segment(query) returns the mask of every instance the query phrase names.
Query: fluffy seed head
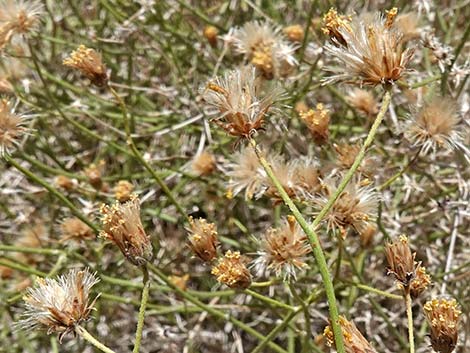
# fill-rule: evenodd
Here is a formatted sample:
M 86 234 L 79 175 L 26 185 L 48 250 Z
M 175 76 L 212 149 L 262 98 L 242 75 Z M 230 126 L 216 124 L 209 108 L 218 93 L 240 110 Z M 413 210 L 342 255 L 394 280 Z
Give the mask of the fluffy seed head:
M 449 353 L 453 352 L 457 344 L 458 338 L 458 328 L 461 312 L 458 308 L 457 303 L 455 299 L 434 299 L 424 304 L 424 314 L 431 328 L 431 332 L 430 337 L 432 346 L 435 351 L 441 353 Z
M 296 270 L 308 267 L 305 256 L 312 250 L 306 241 L 306 237 L 293 216 L 288 216 L 287 219 L 280 228 L 269 228 L 265 234 L 261 243 L 261 251 L 258 252 L 259 257 L 255 260 L 255 266 L 260 272 L 266 270 L 274 270 L 278 277 L 283 274 L 284 279 L 296 278 Z
M 358 88 L 354 88 L 348 95 L 346 99 L 347 99 L 348 103 L 361 113 L 368 117 L 374 116 L 378 113 L 379 109 L 378 108 L 378 104 L 374 96 L 370 91 Z
M 205 262 L 209 262 L 213 260 L 217 257 L 218 234 L 215 223 L 208 223 L 206 219 L 200 218 L 195 220 L 192 218 L 190 218 L 190 227 L 186 229 L 188 232 L 188 236 L 189 246 L 194 253 L 196 255 Z
M 264 95 L 261 94 L 261 89 L 259 80 L 257 80 L 255 70 L 249 67 L 246 67 L 230 72 L 222 78 L 219 77 L 208 83 L 202 92 L 203 99 L 210 107 L 215 108 L 215 113 L 219 116 L 213 120 L 229 134 L 241 138 L 249 138 L 254 132 L 263 128 L 264 121 L 266 116 L 279 96 L 279 92 L 276 88 Z
M 325 80 L 325 83 L 340 81 L 348 83 L 358 83 L 367 85 L 390 84 L 401 78 L 413 54 L 411 50 L 403 48 L 402 34 L 392 26 L 397 10 L 395 8 L 387 12 L 385 16 L 377 15 L 372 21 L 353 19 L 349 24 L 348 20 L 337 16 L 331 27 L 332 43 L 325 44 L 325 50 L 339 61 L 340 65 L 326 68 L 332 72 L 332 76 Z
M 15 146 L 18 146 L 20 137 L 24 135 L 28 132 L 28 129 L 24 127 L 26 116 L 22 115 L 15 114 L 15 108 L 12 102 L 7 99 L 0 99 L 0 157 L 10 152 L 10 149 Z
M 247 22 L 240 28 L 235 29 L 232 34 L 232 43 L 238 53 L 243 54 L 248 61 L 259 70 L 265 78 L 270 79 L 277 77 L 284 77 L 288 75 L 297 64 L 297 61 L 293 55 L 296 48 L 287 42 L 282 35 L 280 28 L 271 25 L 265 22 Z
M 339 317 L 339 322 L 344 339 L 345 349 L 346 353 L 376 353 L 376 351 L 364 337 L 361 333 L 356 327 L 354 323 L 347 320 L 342 316 Z M 334 346 L 334 334 L 330 324 L 324 330 L 323 334 L 327 341 L 327 346 Z
M 107 86 L 108 78 L 106 71 L 106 67 L 102 61 L 101 55 L 93 49 L 87 47 L 81 44 L 76 50 L 71 53 L 69 57 L 63 60 L 63 65 L 77 69 L 91 81 L 91 83 L 99 87 Z
M 122 204 L 117 201 L 114 205 L 110 206 L 103 204 L 100 209 L 102 216 L 103 229 L 100 233 L 100 236 L 111 241 L 116 244 L 127 259 L 136 266 L 141 266 L 151 259 L 153 254 L 152 245 L 150 241 L 150 237 L 145 233 L 140 217 L 140 206 L 139 199 L 135 195 L 127 202 Z
M 73 269 L 66 274 L 61 276 L 57 279 L 45 278 L 47 279 L 37 279 L 35 287 L 29 288 L 24 298 L 26 305 L 26 309 L 21 320 L 17 324 L 18 327 L 24 329 L 46 329 L 48 334 L 58 332 L 60 342 L 64 335 L 68 333 L 74 332 L 75 326 L 88 319 L 95 303 L 96 299 L 90 303 L 89 298 L 90 290 L 99 280 L 96 275 L 89 272 L 88 269 L 82 270 Z
M 329 134 L 328 128 L 330 120 L 330 114 L 328 108 L 327 110 L 321 102 L 316 105 L 316 109 L 311 109 L 306 112 L 300 113 L 300 118 L 304 121 L 313 137 L 315 143 L 321 145 L 327 142 Z
M 211 273 L 216 276 L 217 280 L 231 288 L 236 288 L 243 289 L 248 288 L 251 284 L 251 275 L 246 265 L 247 259 L 238 252 L 233 252 L 228 250 L 225 255 L 225 256 L 219 259 L 217 264 L 213 267 Z
M 283 32 L 290 41 L 295 42 L 302 42 L 302 41 L 304 37 L 304 30 L 302 26 L 300 25 L 290 25 L 292 26 L 288 26 L 283 29 Z
M 350 169 L 362 146 L 358 143 L 354 144 L 346 143 L 340 143 L 338 144 L 334 144 L 334 147 L 337 154 L 336 158 L 337 158 L 336 164 L 338 168 L 343 171 Z M 363 160 L 357 170 L 360 173 L 368 177 L 373 176 L 375 169 L 371 159 L 366 157 Z
M 409 289 L 412 280 L 416 278 L 416 273 L 417 269 L 415 259 L 416 254 L 411 252 L 408 239 L 405 235 L 401 235 L 398 239 L 393 242 L 390 242 L 385 245 L 385 254 L 389 265 L 388 274 L 392 274 L 399 283 L 405 290 L 405 291 Z
M 423 105 L 408 122 L 405 127 L 405 137 L 412 142 L 414 146 L 418 146 L 422 147 L 422 152 L 426 154 L 439 148 L 444 148 L 449 150 L 458 149 L 462 150 L 467 156 L 470 156 L 470 152 L 463 142 L 462 131 L 459 131 L 459 124 L 460 120 L 458 114 L 456 103 L 444 97 L 434 97 Z
M 81 240 L 94 239 L 95 237 L 94 231 L 86 224 L 82 221 L 76 217 L 72 218 L 68 218 L 63 221 L 60 226 L 62 235 L 61 241 L 66 241 L 72 239 L 79 241 Z
M 126 202 L 130 200 L 131 199 L 134 188 L 133 184 L 125 180 L 120 180 L 116 185 L 114 188 L 114 194 L 116 199 L 120 202 Z
M 206 151 L 203 151 L 194 157 L 191 163 L 191 170 L 198 175 L 203 176 L 207 176 L 211 174 L 215 171 L 216 167 L 216 163 L 214 155 Z

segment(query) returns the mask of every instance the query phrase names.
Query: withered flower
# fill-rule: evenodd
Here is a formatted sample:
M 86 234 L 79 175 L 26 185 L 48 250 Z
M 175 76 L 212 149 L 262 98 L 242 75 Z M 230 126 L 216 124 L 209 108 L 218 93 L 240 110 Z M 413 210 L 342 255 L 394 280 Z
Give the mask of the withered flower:
M 344 339 L 345 353 L 376 353 L 376 351 L 364 337 L 361 333 L 356 327 L 354 323 L 349 321 L 341 315 L 339 318 L 339 322 Z M 324 329 L 323 334 L 327 341 L 327 346 L 334 346 L 334 333 L 330 325 Z
M 81 240 L 94 239 L 95 235 L 94 231 L 86 224 L 82 221 L 76 217 L 68 218 L 63 221 L 60 226 L 62 235 L 60 242 L 65 241 L 72 239 L 77 240 Z
M 188 233 L 189 246 L 194 253 L 202 260 L 206 262 L 209 262 L 215 259 L 217 256 L 218 235 L 215 223 L 208 223 L 206 219 L 200 218 L 195 220 L 190 216 L 190 227 L 186 229 Z
M 69 57 L 63 60 L 63 65 L 77 69 L 91 81 L 91 83 L 99 87 L 106 86 L 108 81 L 108 76 L 106 72 L 106 67 L 102 61 L 101 55 L 93 49 L 87 47 L 81 44 L 76 50 L 71 53 Z
M 417 269 L 415 259 L 416 252 L 412 254 L 407 236 L 401 235 L 398 240 L 385 244 L 385 254 L 389 265 L 388 274 L 392 274 L 402 287 L 407 291 L 411 285 L 411 281 L 416 278 L 416 273 Z
M 202 152 L 196 155 L 193 159 L 191 163 L 191 170 L 198 175 L 203 176 L 207 176 L 211 174 L 215 171 L 216 167 L 216 162 L 213 154 L 206 151 L 202 151 Z
M 449 353 L 453 352 L 457 345 L 458 339 L 458 328 L 461 312 L 458 308 L 457 303 L 455 299 L 434 299 L 424 304 L 424 314 L 431 328 L 431 332 L 430 336 L 432 348 L 437 352 L 442 353 Z
M 273 269 L 278 277 L 283 274 L 284 279 L 296 278 L 296 270 L 308 267 L 305 257 L 312 249 L 307 242 L 305 234 L 298 224 L 293 216 L 289 215 L 283 225 L 279 228 L 269 228 L 265 234 L 261 243 L 261 251 L 257 251 L 259 256 L 255 261 L 255 267 L 260 271 Z
M 131 199 L 134 188 L 133 184 L 125 180 L 121 180 L 115 185 L 114 190 L 115 198 L 120 202 L 126 202 L 130 200 Z
M 181 275 L 183 276 L 172 275 L 168 277 L 171 283 L 174 285 L 178 288 L 184 291 L 187 289 L 187 281 L 188 283 L 190 276 L 187 274 Z
M 322 32 L 327 35 L 331 38 L 342 45 L 347 45 L 346 40 L 343 36 L 341 32 L 344 30 L 351 33 L 352 29 L 350 24 L 352 20 L 351 16 L 339 15 L 336 9 L 332 8 L 323 16 L 322 22 L 323 24 L 322 28 Z
M 358 111 L 363 114 L 367 117 L 371 117 L 376 116 L 379 110 L 377 101 L 373 94 L 369 91 L 364 89 L 356 88 L 354 90 L 350 91 L 346 99 L 348 103 L 352 106 Z
M 254 68 L 245 67 L 231 72 L 230 72 L 222 78 L 218 77 L 213 81 L 209 82 L 202 91 L 202 95 L 205 102 L 210 106 L 216 109 L 214 113 L 219 115 L 213 121 L 225 130 L 229 134 L 241 138 L 248 138 L 255 132 L 263 128 L 265 118 L 268 113 L 279 96 L 279 91 L 275 88 L 263 96 L 260 91 L 260 82 L 257 80 Z
M 302 26 L 297 24 L 298 25 L 292 25 L 288 26 L 283 29 L 283 32 L 290 41 L 295 42 L 302 42 L 302 41 L 304 37 L 304 30 Z
M 97 298 L 95 298 L 90 304 L 89 299 L 90 290 L 99 280 L 96 275 L 89 272 L 88 269 L 82 270 L 73 269 L 66 274 L 61 276 L 57 279 L 48 278 L 44 279 L 41 278 L 36 281 L 36 286 L 29 288 L 24 298 L 26 305 L 26 309 L 21 320 L 17 324 L 18 327 L 24 329 L 47 329 L 47 333 L 50 334 L 55 332 L 59 333 L 59 342 L 68 333 L 72 333 L 77 325 L 88 319 Z
M 225 255 L 225 256 L 219 259 L 217 264 L 213 267 L 211 273 L 216 276 L 217 280 L 231 288 L 235 288 L 244 289 L 248 288 L 251 284 L 251 275 L 246 265 L 247 259 L 243 256 L 238 251 L 234 252 L 228 250 Z
M 421 266 L 416 270 L 416 277 L 411 281 L 410 288 L 410 294 L 412 298 L 418 298 L 423 291 L 428 287 L 431 282 L 431 278 L 429 274 L 427 274 L 425 267 Z
M 97 164 L 95 163 L 90 164 L 89 166 L 84 169 L 84 173 L 87 178 L 88 178 L 90 185 L 91 185 L 97 190 L 101 190 L 103 186 L 102 174 L 103 174 L 106 164 L 104 160 L 100 160 Z
M 332 43 L 325 44 L 325 51 L 340 61 L 340 65 L 328 67 L 328 71 L 332 72 L 332 76 L 326 79 L 325 83 L 340 81 L 348 83 L 358 83 L 366 85 L 391 84 L 401 78 L 413 54 L 412 50 L 403 48 L 403 34 L 392 26 L 398 10 L 394 7 L 383 16 L 379 14 L 371 21 L 367 20 L 362 21 L 356 18 L 349 23 L 348 19 L 337 17 L 332 23 L 329 30 L 332 34 Z
M 13 146 L 18 146 L 20 137 L 28 133 L 28 129 L 23 126 L 28 116 L 24 115 L 20 115 L 15 113 L 15 107 L 12 102 L 7 99 L 0 99 L 0 158 L 8 153 Z
M 360 143 L 353 144 L 347 143 L 340 143 L 333 145 L 337 154 L 336 158 L 337 158 L 336 164 L 338 168 L 343 171 L 350 169 L 354 162 L 361 148 Z M 365 157 L 358 168 L 357 167 L 357 172 L 365 176 L 369 177 L 373 176 L 375 169 L 372 163 L 372 159 Z
M 64 175 L 58 175 L 54 180 L 55 185 L 65 190 L 69 191 L 75 188 L 75 184 L 74 180 L 73 180 L 68 177 Z
M 330 113 L 328 109 L 327 110 L 321 102 L 316 105 L 316 109 L 311 109 L 308 111 L 300 114 L 301 119 L 304 121 L 313 137 L 315 143 L 320 145 L 324 144 L 328 141 L 329 133 L 328 129 L 330 120 Z
M 153 255 L 152 245 L 150 241 L 150 237 L 145 233 L 140 217 L 140 206 L 139 199 L 135 195 L 127 202 L 122 204 L 117 201 L 114 205 L 110 206 L 103 204 L 100 209 L 102 216 L 103 229 L 99 234 L 104 238 L 110 240 L 118 246 L 126 258 L 132 263 L 137 266 L 142 266 L 148 261 L 150 261 Z
M 204 28 L 203 33 L 204 36 L 212 47 L 215 47 L 217 44 L 218 29 L 216 27 L 212 26 L 209 25 Z

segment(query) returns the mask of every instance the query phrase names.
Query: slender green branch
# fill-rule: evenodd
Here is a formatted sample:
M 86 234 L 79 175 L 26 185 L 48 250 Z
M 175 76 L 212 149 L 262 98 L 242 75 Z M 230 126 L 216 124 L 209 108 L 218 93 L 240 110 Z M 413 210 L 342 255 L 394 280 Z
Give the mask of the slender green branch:
M 341 279 L 342 282 L 352 285 L 356 287 L 365 291 L 377 294 L 386 297 L 397 300 L 402 300 L 403 296 L 383 291 L 360 283 L 357 283 Z
M 134 346 L 133 353 L 138 353 L 140 348 L 143 330 L 144 325 L 145 313 L 146 308 L 149 296 L 149 291 L 150 285 L 149 274 L 146 265 L 142 266 L 143 276 L 143 285 L 144 285 L 142 293 L 141 304 L 139 311 L 135 342 Z
M 250 139 L 250 143 L 258 157 L 259 160 L 266 173 L 276 188 L 281 198 L 288 207 L 307 236 L 313 251 L 314 256 L 322 278 L 325 289 L 329 307 L 330 316 L 334 333 L 335 342 L 338 353 L 345 353 L 342 331 L 339 322 L 339 316 L 334 289 L 332 281 L 323 251 L 320 244 L 318 236 L 314 230 L 314 228 L 309 225 L 283 187 L 275 175 L 270 165 L 258 150 L 256 143 L 253 139 Z
M 312 228 L 316 228 L 320 223 L 324 217 L 329 211 L 348 184 L 361 164 L 366 154 L 366 152 L 373 142 L 378 129 L 387 111 L 391 101 L 391 93 L 389 89 L 385 92 L 380 110 L 364 142 L 351 167 L 345 175 L 334 194 L 329 199 L 326 204 L 312 223 Z
M 407 289 L 405 295 L 405 300 L 407 317 L 408 325 L 408 333 L 409 345 L 410 353 L 415 353 L 414 340 L 413 317 L 412 314 L 412 305 L 410 293 L 409 289 Z
M 275 307 L 277 307 L 285 309 L 292 311 L 296 309 L 290 305 L 283 303 L 271 298 L 267 297 L 249 289 L 245 289 L 244 292 L 262 301 Z
M 66 197 L 60 192 L 44 180 L 30 171 L 24 168 L 18 163 L 8 155 L 4 155 L 5 160 L 30 179 L 36 183 L 44 187 L 51 194 L 57 198 L 66 206 L 70 209 L 72 213 L 91 228 L 97 233 L 99 232 L 99 228 L 80 212 L 80 210 Z
M 3 266 L 21 271 L 27 273 L 41 277 L 46 277 L 47 275 L 48 274 L 17 262 L 14 262 L 10 260 L 0 258 L 0 266 Z
M 98 349 L 106 353 L 115 353 L 114 351 L 107 347 L 90 334 L 86 329 L 82 327 L 77 325 L 75 328 L 75 332 Z

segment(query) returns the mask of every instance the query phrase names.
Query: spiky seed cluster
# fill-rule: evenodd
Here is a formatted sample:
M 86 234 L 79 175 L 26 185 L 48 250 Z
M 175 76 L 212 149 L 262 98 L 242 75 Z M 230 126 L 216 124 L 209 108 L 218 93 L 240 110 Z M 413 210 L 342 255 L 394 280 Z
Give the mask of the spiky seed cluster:
M 305 257 L 311 250 L 310 246 L 306 241 L 306 237 L 304 233 L 296 222 L 294 217 L 290 215 L 280 228 L 272 228 L 268 229 L 263 238 L 261 245 L 262 250 L 258 252 L 259 256 L 255 262 L 255 267 L 262 271 L 265 269 L 269 270 L 272 269 L 278 277 L 282 275 L 285 279 L 296 278 L 296 270 L 302 269 L 308 266 Z
M 356 327 L 354 323 L 349 321 L 341 315 L 339 321 L 344 340 L 345 350 L 346 353 L 376 353 L 376 351 L 364 337 L 361 333 Z M 329 324 L 324 330 L 323 334 L 327 341 L 327 346 L 334 346 L 334 332 Z
M 0 49 L 4 48 L 11 40 L 14 35 L 23 35 L 34 32 L 37 28 L 39 24 L 41 15 L 43 14 L 43 6 L 40 0 L 2 0 L 0 3 Z
M 332 17 L 330 29 L 325 25 L 329 32 L 332 42 L 325 45 L 325 50 L 339 61 L 341 65 L 326 68 L 333 74 L 324 83 L 329 83 L 339 81 L 350 83 L 358 83 L 366 85 L 391 84 L 401 78 L 413 54 L 411 50 L 403 48 L 402 34 L 395 28 L 391 28 L 398 10 L 394 8 L 386 13 L 386 16 L 377 15 L 372 21 L 361 20 L 354 18 L 349 24 L 349 19 L 336 15 Z
M 121 180 L 115 185 L 114 190 L 114 194 L 116 199 L 120 202 L 126 202 L 130 200 L 131 199 L 134 188 L 133 184 L 125 180 Z
M 202 152 L 196 155 L 193 159 L 191 163 L 191 167 L 192 171 L 198 175 L 203 176 L 207 176 L 211 174 L 215 171 L 216 167 L 216 161 L 214 155 L 206 151 L 202 151 Z
M 140 217 L 140 203 L 138 197 L 134 195 L 127 203 L 122 204 L 117 201 L 114 205 L 110 206 L 103 204 L 100 209 L 102 216 L 103 229 L 99 234 L 104 238 L 110 240 L 117 245 L 126 258 L 132 263 L 137 266 L 141 266 L 152 259 L 153 254 L 152 245 L 150 241 L 150 237 L 145 233 Z
M 324 144 L 328 141 L 329 133 L 328 129 L 330 120 L 330 112 L 325 107 L 322 103 L 318 103 L 315 109 L 311 109 L 308 111 L 300 114 L 301 119 L 304 121 L 313 137 L 315 143 L 320 145 Z
M 247 22 L 242 27 L 234 30 L 229 35 L 231 43 L 237 52 L 244 55 L 247 60 L 260 71 L 265 78 L 269 79 L 283 77 L 287 76 L 298 63 L 293 55 L 296 48 L 285 40 L 280 28 L 271 25 L 265 22 Z
M 58 332 L 60 342 L 67 333 L 74 332 L 75 326 L 88 319 L 96 300 L 96 297 L 90 304 L 89 297 L 91 288 L 99 281 L 95 274 L 90 273 L 88 269 L 82 270 L 73 269 L 66 274 L 61 276 L 57 279 L 45 278 L 47 279 L 37 279 L 35 287 L 29 288 L 24 298 L 26 305 L 26 309 L 21 320 L 17 324 L 19 328 L 28 329 L 46 329 L 48 334 Z
M 188 232 L 188 236 L 189 246 L 194 253 L 196 255 L 205 262 L 209 262 L 213 260 L 217 257 L 218 235 L 215 223 L 210 223 L 206 220 L 202 218 L 196 219 L 190 218 L 189 223 L 190 223 L 190 227 L 186 229 Z
M 439 148 L 444 148 L 449 150 L 458 149 L 462 150 L 467 156 L 470 156 L 470 152 L 463 142 L 462 131 L 458 130 L 460 121 L 456 103 L 449 99 L 444 97 L 434 97 L 426 102 L 408 122 L 405 128 L 405 136 L 416 146 L 422 147 L 422 152 L 427 153 L 431 151 L 435 151 Z
M 217 280 L 231 288 L 235 288 L 242 289 L 248 288 L 251 284 L 251 275 L 246 265 L 247 259 L 243 256 L 238 251 L 234 252 L 228 250 L 225 255 L 225 256 L 219 259 L 217 264 L 212 268 L 211 273 L 216 276 Z
M 416 253 L 412 253 L 409 244 L 408 236 L 401 235 L 398 239 L 385 245 L 385 254 L 389 265 L 388 270 L 388 274 L 392 274 L 398 282 L 401 287 L 405 290 L 405 292 L 409 290 L 411 283 L 416 277 L 417 271 L 419 270 L 420 264 L 415 263 L 415 257 Z
M 427 289 L 431 282 L 431 278 L 429 274 L 427 274 L 425 267 L 421 266 L 416 270 L 416 277 L 411 281 L 410 288 L 410 294 L 412 298 L 418 298 L 423 291 Z
M 279 97 L 279 90 L 275 89 L 264 95 L 261 94 L 261 90 L 260 83 L 253 68 L 246 67 L 227 73 L 223 78 L 219 77 L 208 83 L 202 92 L 203 100 L 210 106 L 216 109 L 215 113 L 219 116 L 213 120 L 229 134 L 241 138 L 248 138 L 255 132 L 263 128 L 265 118 L 271 109 L 273 105 Z
M 376 116 L 379 110 L 378 108 L 378 104 L 374 96 L 370 91 L 358 88 L 353 89 L 346 98 L 348 103 L 361 113 L 367 117 L 371 117 Z
M 358 233 L 364 246 L 368 245 L 376 231 L 375 221 L 378 204 L 378 197 L 376 192 L 369 186 L 362 186 L 360 181 L 349 183 L 345 189 L 340 195 L 331 208 L 325 217 L 326 222 L 329 230 L 338 230 L 343 237 L 346 236 L 348 229 L 352 229 Z M 321 209 L 325 206 L 328 201 L 329 197 L 335 193 L 337 189 L 337 180 L 329 178 L 324 181 L 322 193 L 316 196 L 313 200 L 316 205 Z
M 458 341 L 458 328 L 461 312 L 458 308 L 457 303 L 455 299 L 442 299 L 429 300 L 424 306 L 424 313 L 431 328 L 431 332 L 430 337 L 432 346 L 435 351 L 441 353 L 450 353 L 454 351 Z
M 12 147 L 19 145 L 19 138 L 28 132 L 28 129 L 24 127 L 26 116 L 16 114 L 15 109 L 13 104 L 10 100 L 6 99 L 0 99 L 0 157 L 1 157 L 8 153 Z
M 93 230 L 89 226 L 79 219 L 75 217 L 72 218 L 68 218 L 63 221 L 60 226 L 62 235 L 61 241 L 66 241 L 72 239 L 80 241 L 81 240 L 95 239 L 95 234 Z
M 73 68 L 77 69 L 91 81 L 91 83 L 99 87 L 107 86 L 108 78 L 106 71 L 106 67 L 102 61 L 101 55 L 92 48 L 88 48 L 84 45 L 80 45 L 76 50 L 71 53 L 69 57 L 63 60 L 63 65 Z

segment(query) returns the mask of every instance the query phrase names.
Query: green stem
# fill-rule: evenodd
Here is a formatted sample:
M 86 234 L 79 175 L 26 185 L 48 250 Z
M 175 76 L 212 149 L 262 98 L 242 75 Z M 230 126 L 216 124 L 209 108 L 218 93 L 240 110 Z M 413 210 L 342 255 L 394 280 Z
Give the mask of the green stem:
M 397 300 L 399 300 L 403 299 L 403 296 L 383 291 L 360 283 L 351 282 L 346 280 L 340 280 L 343 282 L 354 286 L 365 291 L 377 294 L 386 297 Z
M 416 161 L 420 154 L 422 150 L 422 146 L 417 152 L 413 158 L 398 172 L 381 185 L 377 188 L 380 191 L 382 191 L 393 183 L 406 172 L 411 165 Z
M 261 342 L 267 338 L 256 330 L 237 319 L 225 313 L 210 306 L 205 304 L 186 291 L 182 290 L 173 284 L 166 275 L 155 266 L 148 264 L 148 268 L 160 278 L 164 282 L 170 287 L 180 296 L 197 306 L 204 310 L 209 314 L 222 320 L 229 321 L 233 324 L 246 332 L 252 336 L 258 338 Z M 287 351 L 278 345 L 273 342 L 267 342 L 268 346 L 274 351 L 280 353 L 288 353 Z
M 334 289 L 333 285 L 324 254 L 320 244 L 318 236 L 314 230 L 314 227 L 311 227 L 302 215 L 275 175 L 271 167 L 264 157 L 260 153 L 254 140 L 250 138 L 250 142 L 260 162 L 266 173 L 273 183 L 283 201 L 288 207 L 307 236 L 313 251 L 314 256 L 322 278 L 329 306 L 329 310 L 335 339 L 335 342 L 338 353 L 345 353 L 342 331 L 339 322 L 339 316 Z
M 149 296 L 149 290 L 150 286 L 149 275 L 148 270 L 146 265 L 142 266 L 143 276 L 143 285 L 144 285 L 142 293 L 141 304 L 139 311 L 138 318 L 134 348 L 132 353 L 138 353 L 140 348 L 144 324 L 145 312 Z
M 412 307 L 411 298 L 409 289 L 407 289 L 405 295 L 406 311 L 407 315 L 408 327 L 408 333 L 409 345 L 410 353 L 415 353 L 414 340 L 413 324 Z
M 277 307 L 285 309 L 292 311 L 296 309 L 290 305 L 283 303 L 273 299 L 260 294 L 254 291 L 249 289 L 244 289 L 244 293 L 248 294 L 275 307 Z
M 79 335 L 84 339 L 103 352 L 108 353 L 115 353 L 114 351 L 107 347 L 90 334 L 87 330 L 82 327 L 77 325 L 75 328 L 75 332 Z
M 321 211 L 312 223 L 311 227 L 315 229 L 317 225 L 321 222 L 324 217 L 329 211 L 348 184 L 354 175 L 354 174 L 362 162 L 366 154 L 367 149 L 373 142 L 378 129 L 386 113 L 391 101 L 391 93 L 388 89 L 384 95 L 381 107 L 379 112 L 368 134 L 364 143 L 356 157 L 351 167 L 345 175 L 334 194 L 330 197 L 328 201 Z
M 181 215 L 187 220 L 189 219 L 186 213 L 182 207 L 178 202 L 173 195 L 171 191 L 161 178 L 141 155 L 134 142 L 131 135 L 129 122 L 126 104 L 113 88 L 109 85 L 108 88 L 118 102 L 121 108 L 125 124 L 125 128 L 127 137 L 127 142 L 137 160 L 142 163 L 144 167 L 148 170 L 162 190 L 173 204 Z
M 60 192 L 44 180 L 23 167 L 8 155 L 4 155 L 5 160 L 15 167 L 15 168 L 26 176 L 33 181 L 42 186 L 58 199 L 66 206 L 70 209 L 72 213 L 91 228 L 97 233 L 99 232 L 98 227 L 93 223 L 79 211 L 72 202 Z
M 26 266 L 17 262 L 14 262 L 10 260 L 5 260 L 0 258 L 0 266 L 3 266 L 14 269 L 37 276 L 42 277 L 46 277 L 48 274 L 30 267 Z

